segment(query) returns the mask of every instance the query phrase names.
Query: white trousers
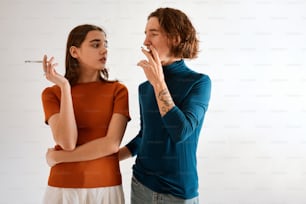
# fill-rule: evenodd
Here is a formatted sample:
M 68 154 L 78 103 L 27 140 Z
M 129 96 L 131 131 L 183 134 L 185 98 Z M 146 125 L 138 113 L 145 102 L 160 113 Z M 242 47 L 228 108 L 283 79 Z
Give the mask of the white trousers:
M 94 188 L 61 188 L 48 186 L 46 190 L 45 195 L 43 200 L 43 204 L 124 204 L 124 195 L 122 185 L 117 186 L 108 187 Z

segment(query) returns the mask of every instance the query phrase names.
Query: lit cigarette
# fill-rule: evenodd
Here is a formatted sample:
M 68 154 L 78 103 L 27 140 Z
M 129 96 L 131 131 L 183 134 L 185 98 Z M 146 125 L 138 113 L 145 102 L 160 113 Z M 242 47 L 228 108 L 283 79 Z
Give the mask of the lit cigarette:
M 147 48 L 142 46 L 141 47 L 141 48 L 148 52 L 150 52 L 152 51 Z
M 43 61 L 41 60 L 25 60 L 25 63 L 43 63 Z

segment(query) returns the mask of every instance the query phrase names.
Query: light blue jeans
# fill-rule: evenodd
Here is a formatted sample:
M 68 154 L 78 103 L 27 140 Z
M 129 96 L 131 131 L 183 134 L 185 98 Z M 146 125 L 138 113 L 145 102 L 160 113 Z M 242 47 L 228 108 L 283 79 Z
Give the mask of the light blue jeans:
M 151 190 L 143 185 L 133 176 L 132 178 L 131 187 L 131 204 L 199 204 L 199 200 L 198 197 L 186 200 L 182 199 L 183 198 L 176 197 L 170 194 L 165 194 L 157 193 Z

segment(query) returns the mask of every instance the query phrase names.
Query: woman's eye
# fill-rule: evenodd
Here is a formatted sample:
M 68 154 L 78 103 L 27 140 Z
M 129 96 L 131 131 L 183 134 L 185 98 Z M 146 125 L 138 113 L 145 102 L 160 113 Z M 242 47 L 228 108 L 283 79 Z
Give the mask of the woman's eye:
M 105 41 L 104 43 L 104 47 L 107 48 L 108 48 L 108 41 Z
M 100 43 L 93 43 L 90 45 L 94 48 L 99 48 L 100 47 Z

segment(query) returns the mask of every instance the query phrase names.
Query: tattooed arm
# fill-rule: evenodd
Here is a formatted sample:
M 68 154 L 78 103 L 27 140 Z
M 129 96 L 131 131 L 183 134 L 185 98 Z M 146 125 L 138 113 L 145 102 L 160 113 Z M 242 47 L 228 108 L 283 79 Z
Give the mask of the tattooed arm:
M 166 83 L 165 83 L 163 71 L 160 58 L 155 48 L 151 46 L 149 51 L 142 49 L 142 51 L 146 56 L 148 60 L 141 60 L 138 64 L 138 66 L 142 67 L 147 78 L 153 87 L 161 116 L 163 116 L 170 110 L 175 106 L 171 95 L 169 91 Z
M 158 105 L 161 116 L 164 116 L 167 112 L 173 108 L 175 104 L 174 103 L 169 91 L 165 83 L 164 85 L 160 85 L 154 86 L 154 89 Z

